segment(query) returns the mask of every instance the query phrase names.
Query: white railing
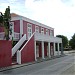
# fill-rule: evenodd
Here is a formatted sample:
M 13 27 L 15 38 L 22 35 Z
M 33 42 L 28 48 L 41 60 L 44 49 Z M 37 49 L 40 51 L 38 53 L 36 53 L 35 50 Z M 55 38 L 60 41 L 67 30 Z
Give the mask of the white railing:
M 21 46 L 25 41 L 26 39 L 26 34 L 24 34 L 24 35 L 18 42 L 12 49 L 12 57 L 15 53 Z
M 17 63 L 20 64 L 21 64 L 21 51 L 24 49 L 22 48 L 26 48 L 25 47 L 34 35 L 36 33 L 34 32 L 25 44 L 21 49 L 17 51 Z
M 5 32 L 0 32 L 0 40 L 4 40 Z
M 62 43 L 62 39 L 57 37 L 47 35 L 39 33 L 35 33 L 35 40 L 38 41 L 42 41 L 51 42 L 55 42 Z
M 20 38 L 20 33 L 14 32 L 14 40 L 19 40 Z
M 20 38 L 20 33 L 18 33 L 14 32 L 14 40 L 17 40 L 17 42 Z M 5 40 L 4 35 L 5 37 L 5 32 L 0 32 L 0 40 Z

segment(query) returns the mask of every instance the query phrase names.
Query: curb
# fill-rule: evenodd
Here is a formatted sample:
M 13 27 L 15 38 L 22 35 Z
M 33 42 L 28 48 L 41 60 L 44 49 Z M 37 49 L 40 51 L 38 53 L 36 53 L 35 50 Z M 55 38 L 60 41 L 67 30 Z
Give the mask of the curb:
M 31 65 L 34 64 L 43 62 L 51 60 L 62 57 L 66 56 L 64 53 L 63 55 L 51 57 L 51 58 L 42 59 L 38 61 L 31 62 L 26 64 L 27 63 L 23 64 L 18 65 L 20 64 L 17 65 L 13 65 L 8 67 L 0 68 L 0 72 L 6 71 L 9 70 L 18 68 Z

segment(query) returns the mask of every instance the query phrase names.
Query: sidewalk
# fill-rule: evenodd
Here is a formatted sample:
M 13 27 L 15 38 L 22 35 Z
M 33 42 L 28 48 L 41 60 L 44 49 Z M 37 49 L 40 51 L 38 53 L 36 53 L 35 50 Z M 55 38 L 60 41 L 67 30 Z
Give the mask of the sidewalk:
M 61 55 L 59 56 L 55 56 L 50 58 L 46 57 L 45 59 L 39 59 L 36 61 L 28 63 L 22 64 L 12 65 L 12 66 L 0 68 L 0 72 L 13 69 L 20 68 L 21 67 L 30 65 L 42 62 L 55 59 L 55 58 L 59 58 L 64 56 L 66 55 Z
M 72 51 L 64 51 L 64 55 L 65 54 L 75 53 L 75 50 L 70 50 Z

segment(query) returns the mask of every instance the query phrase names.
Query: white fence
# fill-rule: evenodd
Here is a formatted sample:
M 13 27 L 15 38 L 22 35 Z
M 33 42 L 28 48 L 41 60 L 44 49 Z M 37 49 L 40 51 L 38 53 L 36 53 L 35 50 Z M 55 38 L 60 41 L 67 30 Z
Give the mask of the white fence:
M 14 40 L 19 40 L 20 38 L 20 33 L 18 33 L 14 32 Z
M 18 42 L 12 49 L 12 57 L 15 53 L 21 46 L 25 41 L 26 39 L 26 33 Z
M 57 37 L 47 35 L 39 33 L 35 33 L 35 40 L 40 41 L 44 41 L 51 42 L 55 42 L 62 43 L 62 39 Z
M 4 40 L 5 32 L 0 32 L 0 40 Z

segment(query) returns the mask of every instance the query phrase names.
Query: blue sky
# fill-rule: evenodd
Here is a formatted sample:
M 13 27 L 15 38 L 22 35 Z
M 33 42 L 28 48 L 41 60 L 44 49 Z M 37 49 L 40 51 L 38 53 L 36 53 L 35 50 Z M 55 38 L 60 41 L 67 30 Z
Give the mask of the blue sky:
M 64 35 L 68 37 L 70 40 L 71 36 L 75 33 L 75 0 L 0 0 L 0 11 L 4 12 L 7 6 L 10 6 L 11 10 L 11 12 L 17 13 L 18 14 L 29 18 L 42 23 L 49 26 L 54 28 L 55 30 L 55 36 L 59 34 Z

